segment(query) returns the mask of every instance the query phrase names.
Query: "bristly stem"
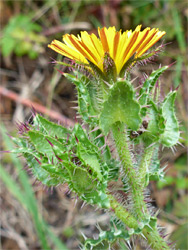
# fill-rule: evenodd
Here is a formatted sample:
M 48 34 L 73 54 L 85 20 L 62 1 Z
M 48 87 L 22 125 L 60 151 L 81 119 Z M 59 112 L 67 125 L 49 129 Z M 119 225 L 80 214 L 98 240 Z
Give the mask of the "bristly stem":
M 131 215 L 128 210 L 121 205 L 113 196 L 109 194 L 108 197 L 109 198 L 111 207 L 115 214 L 124 224 L 130 228 L 137 229 L 138 229 L 139 225 L 137 221 L 134 216 Z M 152 228 L 152 229 L 147 226 L 143 228 L 142 234 L 147 238 L 148 242 L 152 248 L 152 249 L 156 250 L 160 250 L 164 249 L 166 250 L 170 250 L 170 248 L 163 238 L 162 238 L 157 230 L 157 228 Z
M 138 178 L 140 182 L 141 187 L 142 187 L 141 191 L 143 191 L 145 187 L 149 184 L 149 176 L 146 174 L 149 172 L 148 169 L 151 163 L 152 158 L 156 145 L 151 147 L 150 146 L 145 148 L 145 150 L 142 157 L 139 168 L 139 174 Z
M 130 150 L 129 151 L 128 140 L 129 140 L 126 132 L 125 127 L 122 123 L 118 122 L 112 126 L 112 131 L 116 146 L 124 171 L 127 176 L 129 185 L 131 186 L 130 190 L 132 194 L 133 204 L 134 213 L 138 220 L 142 220 L 146 218 L 147 214 L 147 209 L 146 205 L 144 201 L 144 196 L 142 191 L 141 190 L 140 182 L 138 178 L 137 179 L 137 174 L 134 167 Z
M 108 197 L 110 202 L 111 208 L 119 219 L 127 226 L 131 228 L 135 228 L 134 229 L 138 228 L 138 223 L 136 219 L 132 216 L 128 210 L 127 210 L 121 205 L 119 203 L 113 196 L 109 194 Z
M 148 242 L 152 249 L 157 250 L 169 250 L 171 249 L 168 245 L 166 241 L 161 237 L 157 229 L 157 228 L 152 229 L 154 230 L 147 230 L 145 227 L 143 230 L 143 235 L 147 238 Z
M 146 204 L 144 201 L 143 189 L 143 185 L 141 185 L 140 177 L 145 179 L 146 170 L 144 166 L 144 162 L 147 161 L 147 163 L 151 161 L 151 156 L 153 153 L 153 148 L 147 148 L 141 163 L 142 169 L 141 168 L 142 176 L 137 174 L 135 170 L 128 142 L 128 136 L 124 124 L 118 122 L 113 125 L 112 130 L 113 135 L 116 146 L 124 171 L 128 178 L 128 181 L 130 186 L 130 190 L 132 194 L 134 212 L 134 216 L 128 216 L 128 211 L 124 210 L 120 203 L 118 207 L 118 202 L 111 201 L 111 205 L 117 217 L 123 221 L 127 226 L 126 217 L 131 221 L 130 225 L 133 225 L 133 228 L 135 228 L 137 224 L 131 220 L 135 218 L 139 221 L 142 221 L 146 219 L 150 216 L 147 210 Z M 157 250 L 166 249 L 170 249 L 168 245 L 165 241 L 159 234 L 156 228 L 145 227 L 143 230 L 143 235 L 147 238 L 149 243 L 153 249 Z

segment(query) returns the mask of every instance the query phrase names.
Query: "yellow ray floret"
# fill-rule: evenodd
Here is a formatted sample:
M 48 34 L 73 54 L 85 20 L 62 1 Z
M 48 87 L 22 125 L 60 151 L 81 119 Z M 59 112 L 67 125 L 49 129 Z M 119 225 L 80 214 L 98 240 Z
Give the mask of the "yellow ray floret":
M 77 36 L 66 34 L 63 37 L 63 43 L 59 41 L 55 40 L 47 47 L 49 47 L 58 53 L 64 56 L 81 63 L 87 64 L 92 63 L 98 67 L 103 72 L 103 62 L 105 53 L 109 53 L 115 64 L 118 75 L 127 61 L 135 54 L 135 59 L 141 56 L 149 49 L 159 40 L 166 34 L 163 30 L 162 32 L 155 28 L 151 29 L 149 27 L 141 31 L 141 25 L 138 25 L 134 31 L 128 30 L 122 33 L 122 31 L 116 31 L 115 27 L 109 27 L 108 30 L 105 26 L 103 29 L 98 28 L 99 39 L 95 34 L 89 34 L 85 31 L 81 32 L 81 35 L 76 37 Z

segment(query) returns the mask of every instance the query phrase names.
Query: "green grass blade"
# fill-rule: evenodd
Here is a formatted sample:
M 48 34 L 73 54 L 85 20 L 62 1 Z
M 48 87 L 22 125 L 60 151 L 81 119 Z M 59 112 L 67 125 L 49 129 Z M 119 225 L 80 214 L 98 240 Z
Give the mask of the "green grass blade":
M 9 190 L 18 201 L 24 205 L 26 204 L 24 204 L 25 200 L 24 202 L 24 197 L 23 193 L 17 184 L 12 178 L 6 171 L 0 163 L 0 171 L 1 175 L 0 177 L 5 184 L 7 186 Z
M 179 45 L 179 47 L 182 53 L 185 53 L 186 51 L 186 42 L 184 37 L 183 28 L 182 22 L 179 14 L 177 8 L 174 8 L 173 6 L 172 10 L 172 14 L 174 22 L 175 31 L 177 40 Z
M 55 248 L 55 250 L 69 250 L 62 242 L 50 229 L 46 224 L 47 228 L 47 230 L 48 236 L 54 244 Z

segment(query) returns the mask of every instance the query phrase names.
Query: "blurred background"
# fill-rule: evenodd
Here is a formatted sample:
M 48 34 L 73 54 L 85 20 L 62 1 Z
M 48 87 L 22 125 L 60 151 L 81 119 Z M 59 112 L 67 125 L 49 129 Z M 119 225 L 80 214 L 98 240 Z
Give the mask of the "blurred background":
M 182 137 L 181 142 L 184 146 L 177 146 L 175 152 L 164 150 L 161 155 L 161 164 L 168 164 L 165 182 L 152 182 L 149 187 L 153 201 L 152 205 L 160 210 L 159 217 L 160 224 L 165 227 L 171 241 L 176 243 L 177 249 L 188 249 L 187 237 L 188 233 L 188 198 L 187 194 L 188 188 L 187 155 L 186 151 L 187 145 L 187 133 L 188 98 L 187 69 L 188 63 L 186 55 L 186 40 L 188 36 L 187 22 L 188 16 L 188 5 L 186 0 L 144 0 L 140 1 L 122 0 L 97 0 L 43 0 L 37 1 L 33 0 L 9 1 L 0 1 L 0 20 L 1 28 L 0 35 L 1 69 L 0 74 L 1 78 L 0 93 L 1 101 L 0 105 L 1 121 L 1 151 L 11 150 L 13 144 L 9 136 L 17 134 L 16 125 L 18 121 L 26 121 L 30 119 L 32 106 L 40 113 L 54 121 L 66 122 L 68 125 L 74 122 L 76 113 L 71 107 L 76 97 L 74 86 L 63 77 L 58 70 L 67 70 L 51 63 L 55 60 L 63 60 L 55 53 L 46 47 L 53 39 L 61 40 L 62 35 L 66 33 L 78 34 L 82 30 L 97 33 L 97 27 L 108 26 L 115 26 L 117 30 L 135 29 L 138 24 L 142 24 L 142 27 L 154 27 L 167 32 L 162 43 L 167 44 L 162 52 L 153 63 L 134 69 L 133 74 L 142 78 L 144 72 L 148 73 L 162 65 L 167 65 L 174 63 L 160 78 L 163 85 L 163 96 L 171 89 L 179 87 L 176 105 L 178 118 L 181 123 Z M 49 249 L 76 250 L 84 240 L 82 233 L 89 237 L 96 236 L 98 232 L 96 222 L 104 229 L 109 219 L 109 215 L 100 210 L 96 211 L 90 206 L 84 206 L 81 201 L 75 202 L 73 194 L 67 192 L 67 187 L 63 186 L 52 190 L 47 190 L 40 185 L 35 184 L 32 175 L 24 170 L 26 164 L 23 159 L 4 152 L 0 157 L 1 182 L 0 199 L 1 211 L 0 215 L 1 223 L 1 249 Z M 126 249 L 123 245 L 115 249 Z M 138 245 L 137 249 L 143 249 Z

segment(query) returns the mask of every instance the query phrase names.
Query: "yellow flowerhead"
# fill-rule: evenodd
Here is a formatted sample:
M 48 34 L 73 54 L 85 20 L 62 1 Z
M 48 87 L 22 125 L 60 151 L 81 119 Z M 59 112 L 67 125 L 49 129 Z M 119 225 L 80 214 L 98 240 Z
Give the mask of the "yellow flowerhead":
M 103 63 L 105 55 L 108 53 L 113 60 L 116 66 L 117 74 L 119 74 L 121 70 L 127 61 L 134 55 L 134 58 L 139 58 L 151 47 L 166 34 L 164 33 L 166 32 L 153 28 L 154 29 L 146 28 L 142 31 L 140 31 L 142 25 L 138 25 L 134 31 L 128 30 L 122 33 L 122 31 L 116 31 L 115 27 L 109 27 L 108 30 L 105 26 L 103 29 L 98 28 L 99 39 L 95 34 L 89 34 L 85 31 L 81 32 L 81 37 L 79 34 L 77 37 L 73 35 L 65 34 L 63 38 L 64 43 L 57 40 L 52 41 L 52 43 L 47 47 L 49 47 L 58 53 L 71 59 L 81 63 L 87 64 L 91 63 L 95 65 L 104 73 L 104 67 Z

